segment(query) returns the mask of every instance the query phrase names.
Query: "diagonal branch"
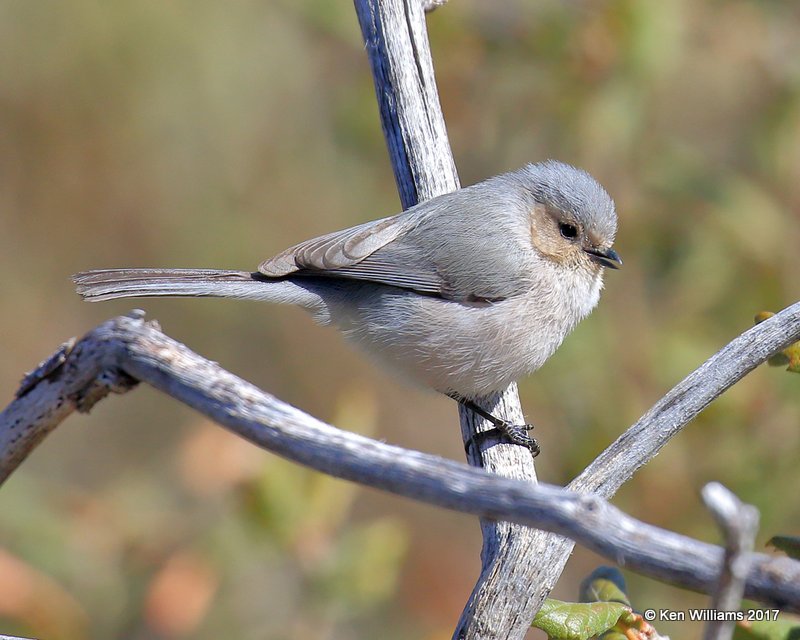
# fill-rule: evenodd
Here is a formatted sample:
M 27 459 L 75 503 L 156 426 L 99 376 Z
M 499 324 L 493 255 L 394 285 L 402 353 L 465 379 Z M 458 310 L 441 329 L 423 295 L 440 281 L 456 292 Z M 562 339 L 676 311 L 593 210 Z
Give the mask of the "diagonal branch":
M 769 357 L 797 340 L 800 335 L 800 303 L 796 303 L 780 313 L 745 331 L 699 367 L 677 385 L 592 462 L 569 486 L 576 491 L 589 491 L 607 498 L 612 496 L 638 469 L 652 459 L 664 445 L 709 404 Z
M 439 506 L 495 520 L 504 520 L 574 538 L 589 548 L 636 571 L 685 587 L 709 593 L 716 588 L 724 549 L 636 521 L 596 496 L 577 494 L 562 488 L 505 478 L 431 455 L 405 450 L 327 425 L 262 391 L 187 349 L 136 314 L 107 321 L 86 335 L 67 353 L 61 350 L 27 378 L 18 396 L 0 416 L 0 478 L 6 478 L 45 435 L 72 411 L 85 411 L 110 391 L 126 391 L 138 381 L 146 382 L 193 408 L 260 447 L 320 471 Z M 745 593 L 748 598 L 800 612 L 800 561 L 749 553 Z

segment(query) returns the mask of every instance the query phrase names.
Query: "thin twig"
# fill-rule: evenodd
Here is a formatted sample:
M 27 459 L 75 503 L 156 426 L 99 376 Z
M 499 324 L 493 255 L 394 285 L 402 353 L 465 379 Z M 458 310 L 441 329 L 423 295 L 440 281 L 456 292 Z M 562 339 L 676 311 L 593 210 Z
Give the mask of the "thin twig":
M 495 520 L 505 520 L 571 537 L 618 564 L 677 585 L 709 593 L 716 588 L 723 549 L 636 521 L 596 496 L 577 494 L 562 488 L 499 477 L 481 470 L 419 452 L 405 450 L 327 425 L 252 386 L 160 332 L 137 315 L 107 321 L 79 340 L 60 366 L 49 369 L 0 415 L 0 442 L 8 442 L 7 433 L 28 433 L 29 448 L 0 457 L 0 477 L 6 478 L 19 462 L 53 425 L 51 417 L 59 407 L 60 419 L 73 410 L 86 410 L 104 394 L 129 388 L 134 380 L 145 381 L 255 444 L 297 462 L 326 473 L 439 506 Z M 746 597 L 800 613 L 800 562 L 785 558 L 775 558 L 762 554 L 747 554 L 751 565 L 745 589 Z M 22 421 L 25 407 L 37 409 Z
M 725 539 L 725 551 L 717 586 L 712 595 L 711 610 L 721 612 L 734 612 L 739 610 L 744 592 L 747 577 L 753 557 L 752 553 L 758 528 L 759 514 L 755 507 L 743 503 L 731 492 L 719 483 L 709 483 L 702 489 L 702 497 L 722 531 Z M 704 633 L 704 640 L 729 640 L 733 635 L 735 624 L 734 620 L 714 619 L 707 623 Z

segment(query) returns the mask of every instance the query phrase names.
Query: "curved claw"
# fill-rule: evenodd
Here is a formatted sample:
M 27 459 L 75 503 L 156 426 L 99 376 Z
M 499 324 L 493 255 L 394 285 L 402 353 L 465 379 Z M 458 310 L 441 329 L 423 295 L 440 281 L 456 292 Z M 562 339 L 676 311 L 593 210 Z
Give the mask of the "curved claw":
M 449 396 L 475 413 L 493 424 L 495 428 L 478 433 L 471 437 L 465 444 L 465 449 L 468 455 L 471 446 L 479 440 L 483 440 L 495 432 L 504 435 L 510 443 L 525 446 L 535 458 L 540 452 L 540 448 L 536 440 L 526 434 L 534 428 L 533 424 L 515 425 L 493 415 L 471 400 L 462 397 L 452 392 Z
M 498 426 L 498 429 L 504 433 L 511 443 L 527 447 L 534 458 L 540 453 L 540 448 L 536 440 L 528 435 L 527 432 L 532 429 L 532 425 L 514 425 L 506 422 L 504 427 Z

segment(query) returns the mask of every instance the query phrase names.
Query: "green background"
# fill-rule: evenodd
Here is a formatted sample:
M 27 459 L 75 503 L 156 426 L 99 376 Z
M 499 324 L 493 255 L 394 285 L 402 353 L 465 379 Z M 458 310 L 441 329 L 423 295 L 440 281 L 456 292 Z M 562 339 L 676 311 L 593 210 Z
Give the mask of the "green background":
M 352 4 L 330 0 L 190 1 L 6 0 L 0 4 L 0 267 L 2 403 L 10 401 L 20 376 L 67 338 L 138 305 L 190 348 L 325 421 L 407 447 L 463 460 L 454 403 L 385 374 L 296 309 L 214 300 L 151 300 L 85 305 L 74 295 L 68 275 L 82 269 L 112 266 L 251 268 L 295 241 L 396 212 L 400 208 L 378 121 L 371 77 Z M 536 467 L 545 482 L 564 484 L 682 377 L 751 324 L 755 312 L 783 308 L 800 297 L 800 5 L 794 2 L 616 0 L 592 2 L 454 0 L 428 18 L 437 78 L 457 166 L 464 184 L 550 156 L 581 166 L 597 177 L 617 201 L 623 271 L 609 273 L 602 303 L 543 369 L 520 385 L 524 409 L 544 450 Z M 118 638 L 449 638 L 479 569 L 479 530 L 476 520 L 322 477 L 255 449 L 155 391 L 143 387 L 72 418 L 53 434 L 0 490 L 0 631 L 49 639 Z M 646 521 L 716 543 L 720 537 L 697 497 L 700 486 L 717 479 L 762 511 L 758 547 L 773 533 L 798 534 L 799 378 L 764 366 L 711 406 L 621 491 L 614 504 Z M 628 574 L 633 604 L 641 609 L 704 606 L 708 599 Z M 578 548 L 553 595 L 575 599 L 579 581 L 601 560 Z M 698 636 L 701 628 L 685 623 L 658 627 L 674 637 Z

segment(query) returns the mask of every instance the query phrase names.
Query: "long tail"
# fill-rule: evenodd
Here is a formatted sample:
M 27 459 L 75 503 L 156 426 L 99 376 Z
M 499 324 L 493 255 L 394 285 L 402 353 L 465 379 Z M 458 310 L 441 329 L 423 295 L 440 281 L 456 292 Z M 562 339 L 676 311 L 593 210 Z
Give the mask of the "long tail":
M 71 277 L 77 286 L 77 292 L 87 301 L 96 302 L 118 298 L 158 296 L 189 296 L 193 297 L 208 296 L 245 299 L 297 304 L 310 308 L 316 307 L 320 302 L 319 296 L 308 288 L 286 280 L 271 279 L 260 274 L 240 271 L 197 269 L 106 269 L 81 272 Z

